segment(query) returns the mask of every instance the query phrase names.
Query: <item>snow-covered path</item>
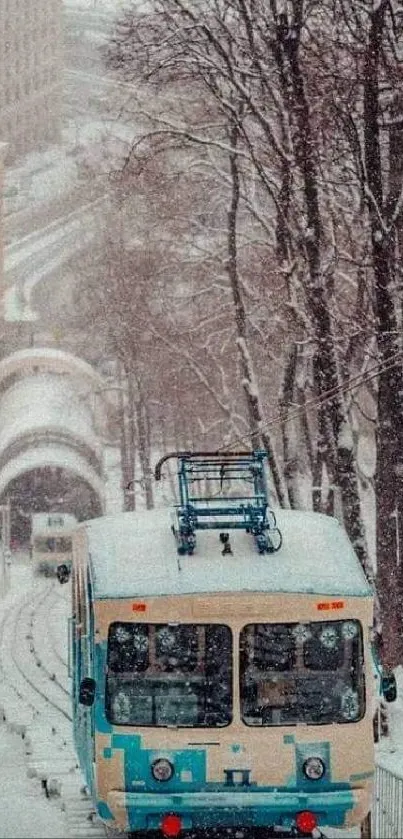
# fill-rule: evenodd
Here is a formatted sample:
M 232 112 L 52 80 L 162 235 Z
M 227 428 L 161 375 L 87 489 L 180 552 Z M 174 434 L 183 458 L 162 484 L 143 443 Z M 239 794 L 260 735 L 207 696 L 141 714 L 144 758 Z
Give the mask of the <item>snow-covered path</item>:
M 57 800 L 46 799 L 43 793 L 39 779 L 28 779 L 27 774 L 27 760 L 24 747 L 24 742 L 20 735 L 8 729 L 6 723 L 1 723 L 0 728 L 0 753 L 1 757 L 0 772 L 0 839 L 22 839 L 22 837 L 32 837 L 32 839 L 64 839 L 68 834 L 66 819 Z
M 60 219 L 56 219 L 40 230 L 36 230 L 5 248 L 4 273 L 7 284 L 7 289 L 4 295 L 4 316 L 6 321 L 21 320 L 35 320 L 38 316 L 30 307 L 31 296 L 35 287 L 40 281 L 65 263 L 69 257 L 77 253 L 91 242 L 99 229 L 99 220 L 106 202 L 104 195 L 85 206 L 79 207 Z
M 60 587 L 56 581 L 34 576 L 26 554 L 14 554 L 9 591 L 0 602 L 0 720 L 0 815 L 0 839 L 34 837 L 38 839 L 70 839 L 105 836 L 103 826 L 94 820 L 91 803 L 82 792 L 83 780 L 77 764 L 72 741 L 70 696 L 67 672 L 67 637 L 66 630 L 70 599 L 69 586 Z

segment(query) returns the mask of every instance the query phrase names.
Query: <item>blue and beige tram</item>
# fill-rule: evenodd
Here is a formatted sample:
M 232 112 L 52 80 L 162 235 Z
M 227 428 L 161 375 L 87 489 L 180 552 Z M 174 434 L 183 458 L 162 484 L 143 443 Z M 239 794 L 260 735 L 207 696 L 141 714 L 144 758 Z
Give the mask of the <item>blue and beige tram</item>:
M 252 494 L 247 502 L 240 493 L 212 503 L 199 492 L 196 504 L 195 485 L 200 488 L 200 457 L 185 454 L 178 460 L 189 494 L 183 494 L 171 527 L 165 510 L 118 514 L 80 523 L 73 539 L 72 610 L 70 629 L 75 742 L 82 768 L 99 816 L 109 825 L 134 835 L 160 830 L 164 836 L 179 836 L 189 830 L 225 827 L 266 834 L 309 835 L 327 825 L 341 827 L 361 824 L 370 810 L 374 764 L 372 724 L 375 681 L 371 650 L 373 594 L 343 528 L 332 517 L 308 512 L 280 511 L 269 520 L 267 509 L 262 520 L 262 495 L 254 483 L 262 458 L 243 458 L 252 475 Z

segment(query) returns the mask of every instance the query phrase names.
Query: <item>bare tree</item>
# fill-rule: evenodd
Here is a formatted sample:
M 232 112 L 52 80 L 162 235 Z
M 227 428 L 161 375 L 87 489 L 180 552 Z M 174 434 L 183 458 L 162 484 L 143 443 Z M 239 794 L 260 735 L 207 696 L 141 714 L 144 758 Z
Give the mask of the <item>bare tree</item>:
M 319 401 L 331 391 L 334 398 L 321 409 L 329 417 L 323 428 L 327 435 L 324 456 L 331 462 L 333 452 L 335 479 L 341 489 L 345 522 L 362 563 L 366 565 L 367 557 L 360 508 L 354 451 L 343 394 L 343 382 L 340 375 L 323 260 L 323 239 L 324 221 L 320 198 L 318 163 L 320 140 L 313 126 L 304 76 L 306 69 L 301 54 L 306 42 L 304 4 L 298 0 L 288 4 L 290 15 L 278 10 L 275 1 L 268 5 L 258 2 L 206 3 L 202 7 L 177 0 L 152 4 L 157 13 L 140 18 L 131 12 L 124 18 L 109 55 L 111 64 L 122 69 L 125 74 L 166 89 L 176 85 L 176 96 L 181 83 L 196 78 L 195 92 L 208 91 L 210 106 L 229 125 L 229 137 L 236 140 L 236 148 L 230 149 L 232 177 L 245 157 L 261 189 L 265 189 L 266 213 L 275 207 L 277 214 L 277 248 L 283 262 L 290 259 L 294 247 L 303 270 L 304 306 L 312 326 L 312 340 L 317 358 L 315 384 Z M 217 120 L 210 125 L 207 134 L 195 127 L 195 113 L 179 126 L 173 115 L 152 120 L 156 130 L 181 138 L 183 142 L 205 144 L 223 152 L 228 144 L 217 131 Z M 239 219 L 239 200 L 251 212 L 251 202 L 240 189 L 237 174 L 236 195 Z M 291 168 L 294 162 L 299 176 L 292 187 Z M 249 387 L 249 406 L 254 407 Z M 270 155 L 270 169 L 267 164 L 268 151 Z M 233 265 L 233 253 L 228 262 Z

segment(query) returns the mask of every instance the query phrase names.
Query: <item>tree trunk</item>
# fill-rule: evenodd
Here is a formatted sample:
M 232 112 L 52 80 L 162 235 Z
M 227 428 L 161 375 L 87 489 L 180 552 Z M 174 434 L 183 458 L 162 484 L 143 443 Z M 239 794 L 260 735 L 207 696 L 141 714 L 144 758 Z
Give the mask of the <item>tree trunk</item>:
M 379 68 L 387 2 L 381 2 L 371 13 L 364 74 L 364 144 L 367 185 L 366 195 L 371 227 L 372 254 L 375 288 L 375 303 L 380 371 L 378 393 L 376 492 L 377 540 L 377 586 L 381 609 L 382 631 L 382 656 L 385 664 L 391 668 L 403 660 L 402 587 L 401 572 L 397 556 L 400 496 L 399 466 L 401 472 L 403 449 L 403 382 L 401 362 L 396 363 L 396 353 L 400 352 L 394 296 L 395 264 L 395 230 L 388 222 L 396 204 L 396 185 L 391 186 L 388 209 L 384 205 L 384 197 L 380 134 Z
M 330 419 L 333 435 L 333 442 L 336 452 L 336 481 L 340 488 L 345 526 L 360 560 L 365 568 L 368 562 L 361 514 L 354 455 L 347 444 L 347 436 L 345 432 L 348 422 L 346 415 L 343 395 L 341 391 L 331 319 L 323 278 L 321 260 L 321 240 L 322 236 L 318 181 L 316 162 L 316 144 L 312 129 L 309 106 L 299 59 L 299 50 L 302 21 L 302 4 L 294 0 L 294 17 L 292 31 L 284 18 L 278 31 L 278 37 L 288 61 L 290 81 L 293 94 L 293 115 L 295 120 L 294 144 L 296 161 L 303 179 L 306 220 L 305 248 L 308 266 L 308 275 L 305 286 L 309 312 L 312 320 L 317 348 L 317 372 L 318 394 L 320 400 L 331 391 L 334 395 L 331 401 L 327 401 L 325 410 Z
M 125 485 L 126 491 L 126 509 L 132 511 L 136 508 L 135 497 L 135 442 L 136 436 L 135 431 L 134 408 L 133 385 L 133 376 L 130 370 L 127 374 L 127 405 L 126 428 L 127 467 L 129 478 L 127 485 Z
M 118 382 L 119 386 L 118 393 L 118 408 L 120 432 L 120 441 L 122 472 L 123 493 L 124 511 L 135 510 L 134 457 L 134 440 L 130 436 L 128 425 L 128 414 L 131 409 L 128 403 L 128 395 L 126 386 L 127 384 L 127 377 L 119 363 L 118 368 Z
M 154 505 L 153 488 L 153 477 L 151 463 L 151 454 L 149 444 L 147 429 L 147 421 L 145 404 L 140 392 L 140 398 L 136 400 L 136 414 L 138 441 L 138 452 L 142 473 L 145 497 L 145 501 L 146 509 L 153 509 Z
M 289 352 L 286 360 L 281 391 L 279 402 L 283 448 L 284 475 L 290 504 L 292 508 L 301 508 L 298 485 L 298 454 L 293 445 L 291 437 L 293 429 L 288 417 L 293 400 L 297 361 L 297 347 L 294 343 Z
M 240 197 L 240 190 L 237 151 L 240 125 L 235 116 L 230 131 L 230 140 L 231 152 L 229 158 L 232 188 L 230 205 L 228 211 L 228 252 L 227 269 L 233 298 L 237 336 L 237 344 L 241 370 L 242 382 L 244 390 L 251 432 L 250 438 L 253 449 L 257 450 L 263 445 L 268 453 L 269 465 L 273 480 L 274 488 L 280 506 L 289 506 L 286 489 L 282 477 L 281 472 L 269 433 L 263 428 L 264 420 L 253 362 L 247 344 L 246 313 L 239 283 L 237 261 L 237 221 Z

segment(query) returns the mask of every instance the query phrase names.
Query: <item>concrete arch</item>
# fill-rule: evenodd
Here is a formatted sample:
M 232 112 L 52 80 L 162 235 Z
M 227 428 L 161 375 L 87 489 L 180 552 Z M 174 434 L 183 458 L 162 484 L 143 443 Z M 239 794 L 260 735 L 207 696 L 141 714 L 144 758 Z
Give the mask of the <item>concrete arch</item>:
M 40 446 L 26 450 L 8 462 L 1 472 L 0 477 L 0 496 L 4 494 L 11 481 L 23 474 L 47 466 L 58 467 L 68 470 L 89 484 L 99 498 L 102 510 L 105 512 L 104 482 L 94 470 L 89 466 L 84 457 L 77 452 L 64 445 Z
M 94 419 L 94 431 L 103 437 L 109 436 L 110 423 L 109 419 L 114 408 L 110 390 L 106 387 L 104 377 L 88 363 L 68 352 L 50 347 L 38 347 L 17 351 L 0 361 L 0 400 L 5 392 L 19 381 L 34 375 L 52 375 L 59 378 L 64 382 L 71 381 L 82 399 L 87 401 L 91 406 Z
M 18 351 L 0 361 L 0 496 L 6 502 L 8 494 L 13 500 L 12 516 L 16 532 L 25 533 L 25 522 L 29 520 L 31 510 L 39 503 L 45 505 L 63 503 L 77 507 L 78 515 L 95 515 L 116 510 L 123 502 L 119 467 L 112 466 L 111 452 L 119 449 L 116 440 L 116 394 L 111 391 L 110 381 L 86 362 L 71 353 L 49 347 L 37 347 Z
M 58 429 L 54 430 L 47 428 L 45 429 L 36 429 L 31 433 L 24 434 L 14 439 L 4 450 L 0 451 L 0 475 L 2 469 L 7 465 L 8 461 L 16 458 L 19 454 L 23 454 L 27 449 L 41 445 L 48 446 L 65 446 L 73 451 L 77 451 L 94 470 L 102 478 L 102 461 L 97 459 L 92 450 L 77 438 L 63 432 Z
M 49 347 L 31 348 L 17 351 L 0 361 L 0 386 L 10 377 L 17 375 L 26 376 L 31 373 L 42 372 L 64 374 L 78 378 L 93 388 L 102 388 L 104 384 L 103 377 L 90 364 L 68 352 Z
M 102 463 L 102 447 L 98 436 L 94 431 L 93 414 L 90 407 L 70 381 L 51 374 L 38 373 L 19 380 L 4 392 L 0 400 L 0 470 L 8 451 L 18 445 L 23 446 L 26 438 L 27 447 L 35 434 L 44 439 L 47 435 L 54 440 L 59 433 L 61 439 L 69 437 L 73 447 L 85 447 L 90 454 L 89 459 Z

